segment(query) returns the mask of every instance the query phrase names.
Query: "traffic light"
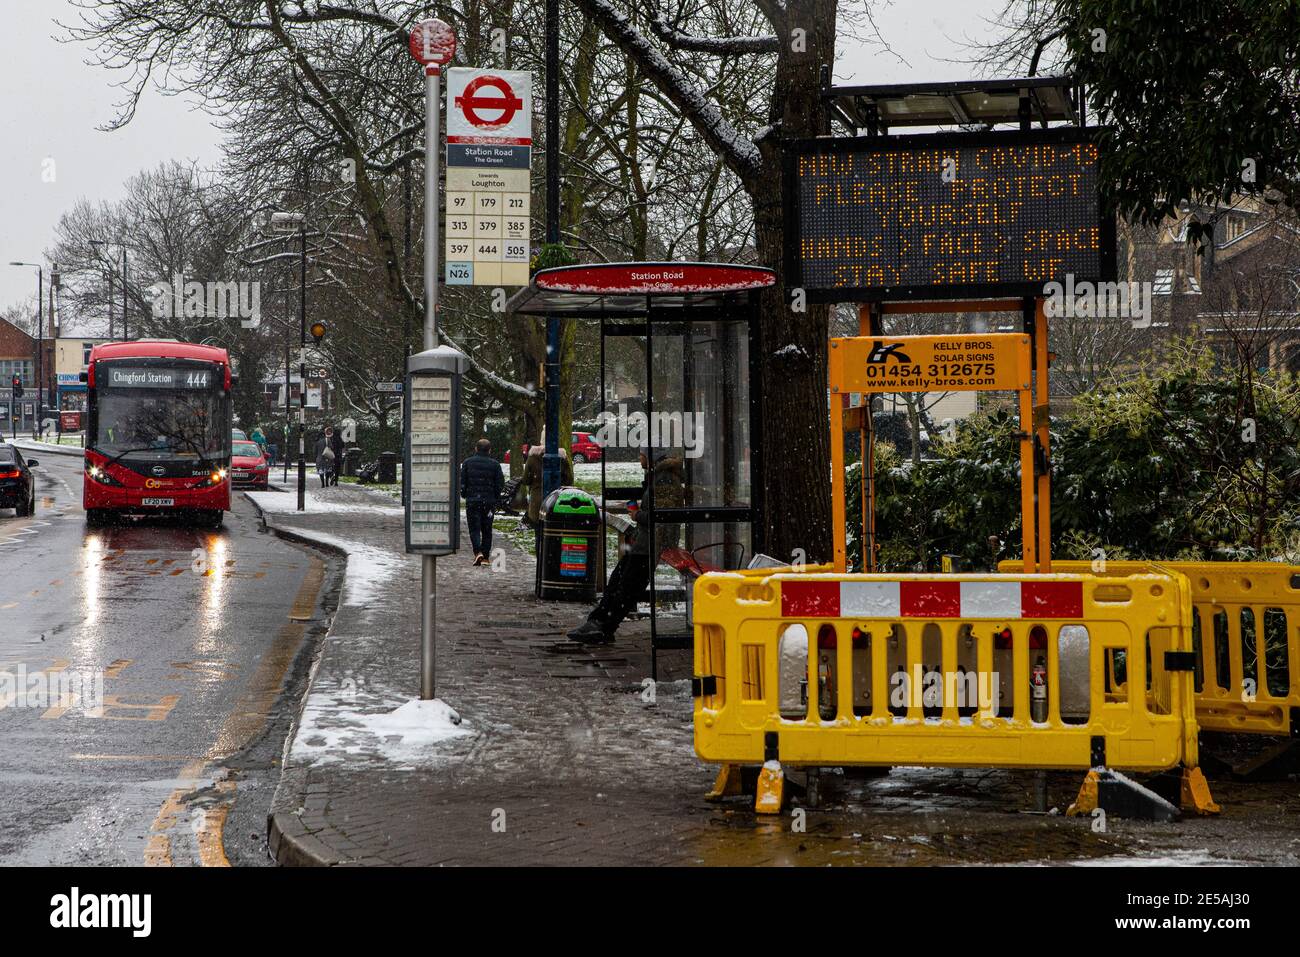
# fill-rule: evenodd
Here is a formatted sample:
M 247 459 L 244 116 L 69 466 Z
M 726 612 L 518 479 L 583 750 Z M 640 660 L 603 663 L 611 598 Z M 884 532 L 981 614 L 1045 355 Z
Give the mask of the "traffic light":
M 20 398 L 24 395 L 20 375 L 15 373 L 12 377 L 12 392 L 14 398 Z
M 308 330 L 318 345 L 326 334 L 327 329 L 326 324 L 318 320 L 312 323 Z

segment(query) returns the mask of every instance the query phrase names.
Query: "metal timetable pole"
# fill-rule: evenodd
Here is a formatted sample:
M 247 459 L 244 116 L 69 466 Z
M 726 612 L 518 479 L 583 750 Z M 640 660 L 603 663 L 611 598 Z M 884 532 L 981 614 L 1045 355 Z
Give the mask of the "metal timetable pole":
M 455 51 L 456 40 L 453 28 L 442 20 L 433 19 L 419 22 L 411 31 L 409 50 L 424 67 L 425 81 L 425 178 L 424 233 L 425 255 L 424 270 L 425 304 L 423 347 L 427 352 L 438 346 L 437 317 L 439 250 L 439 190 L 440 79 L 442 67 L 451 61 Z M 436 610 L 436 556 L 426 553 L 421 555 L 421 658 L 420 696 L 424 701 L 435 698 Z M 407 487 L 411 476 L 403 474 L 403 487 Z M 407 394 L 404 399 L 409 408 L 413 396 Z M 403 441 L 410 444 L 409 430 Z M 411 508 L 408 494 L 407 509 Z

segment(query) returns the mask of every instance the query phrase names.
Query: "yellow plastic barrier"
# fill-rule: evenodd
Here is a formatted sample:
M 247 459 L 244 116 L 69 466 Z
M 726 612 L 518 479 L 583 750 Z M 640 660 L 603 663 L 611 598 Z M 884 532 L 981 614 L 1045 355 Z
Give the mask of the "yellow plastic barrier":
M 930 766 L 1158 770 L 1197 766 L 1197 729 L 1193 700 L 1191 595 L 1187 578 L 1150 568 L 1132 574 L 847 575 L 823 571 L 761 570 L 703 575 L 695 584 L 695 748 L 702 760 L 734 765 L 765 763 L 810 767 L 926 765 Z M 1148 689 L 1135 696 L 1106 683 L 1122 661 L 1130 687 Z
M 1197 720 L 1201 728 L 1208 730 L 1300 737 L 1300 566 L 1275 563 L 1160 562 L 1155 566 L 1188 579 L 1194 604 L 1193 645 L 1196 656 L 1195 678 Z M 1107 575 L 1125 575 L 1146 572 L 1153 564 L 1136 562 L 1106 562 L 1104 568 Z M 1055 562 L 1053 566 L 1062 571 L 1088 571 L 1094 566 L 1088 562 Z M 1016 563 L 1004 562 L 1000 567 L 1011 571 Z

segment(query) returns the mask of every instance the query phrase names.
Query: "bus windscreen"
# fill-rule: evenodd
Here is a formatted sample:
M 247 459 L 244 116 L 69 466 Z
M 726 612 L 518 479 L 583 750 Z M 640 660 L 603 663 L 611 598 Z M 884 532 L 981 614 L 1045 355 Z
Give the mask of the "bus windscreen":
M 97 416 L 93 447 L 107 456 L 127 455 L 157 460 L 212 459 L 224 456 L 230 441 L 230 433 L 223 414 L 223 398 L 215 387 L 215 376 L 209 370 L 141 368 L 129 369 L 107 369 L 103 387 L 97 389 Z

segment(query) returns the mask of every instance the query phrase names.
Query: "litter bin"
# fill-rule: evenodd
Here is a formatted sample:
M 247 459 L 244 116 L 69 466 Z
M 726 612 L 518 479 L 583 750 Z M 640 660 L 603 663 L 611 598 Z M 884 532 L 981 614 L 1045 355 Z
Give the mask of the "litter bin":
M 355 477 L 359 468 L 362 450 L 356 447 L 352 447 L 345 450 L 343 475 L 347 477 Z
M 377 482 L 381 484 L 395 484 L 397 480 L 397 466 L 399 458 L 398 454 L 393 452 L 382 452 L 379 456 L 378 463 Z
M 582 489 L 563 487 L 552 492 L 545 500 L 542 507 L 542 530 L 538 560 L 537 596 L 542 599 L 593 603 L 596 597 L 598 554 L 602 541 L 599 513 L 594 499 Z

